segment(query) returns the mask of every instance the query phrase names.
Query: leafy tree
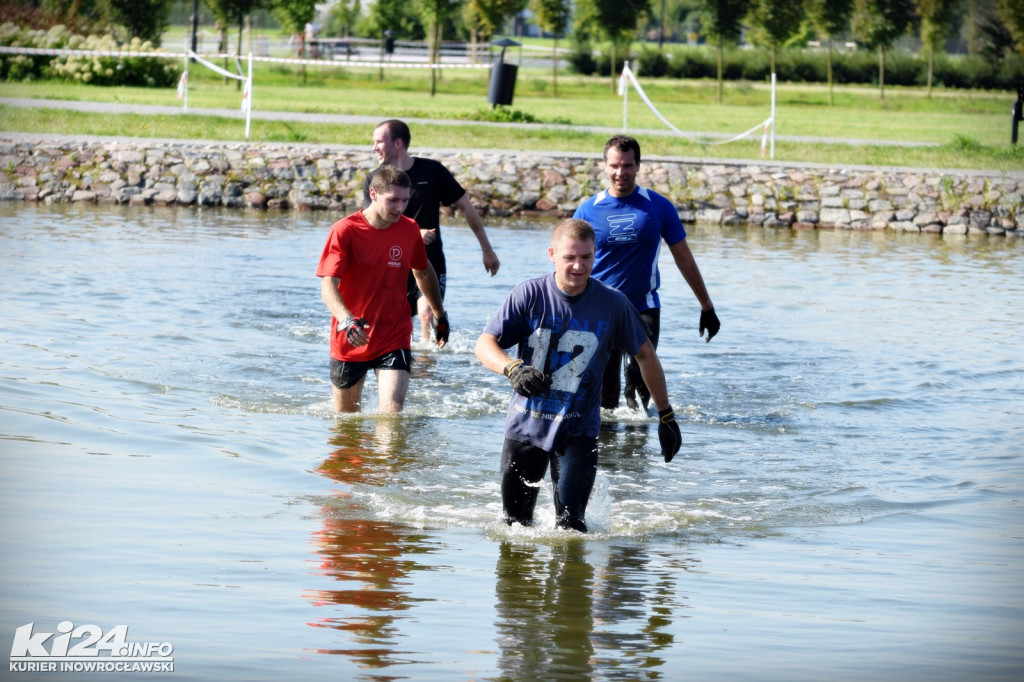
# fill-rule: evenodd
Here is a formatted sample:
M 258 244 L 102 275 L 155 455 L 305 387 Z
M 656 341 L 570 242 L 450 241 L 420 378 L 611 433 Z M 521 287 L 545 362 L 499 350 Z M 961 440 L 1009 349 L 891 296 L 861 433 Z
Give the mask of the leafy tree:
M 302 35 L 306 24 L 312 21 L 316 15 L 316 0 L 274 0 L 272 13 L 283 29 L 293 36 Z M 306 66 L 303 62 L 301 68 L 303 84 L 307 82 Z M 305 46 L 304 41 L 300 43 L 304 52 Z
M 361 15 L 361 0 L 340 0 L 329 10 L 326 21 L 326 31 L 327 35 L 347 38 L 353 35 L 355 26 Z M 302 0 L 305 2 L 310 0 Z
M 365 25 L 365 30 L 361 31 L 365 35 L 381 36 L 385 30 L 390 30 L 398 38 L 410 40 L 420 40 L 426 37 L 425 27 L 420 14 L 415 6 L 407 0 L 377 0 L 369 5 Z
M 913 0 L 855 0 L 852 22 L 853 32 L 866 47 L 878 50 L 879 60 L 879 78 L 880 96 L 884 101 L 884 59 L 885 49 L 899 37 L 905 33 L 913 17 Z
M 625 44 L 627 53 L 629 44 L 634 37 L 640 18 L 647 13 L 649 6 L 649 0 L 589 0 L 593 7 L 596 24 L 611 41 L 611 63 L 610 70 L 614 89 L 616 82 L 615 76 L 617 47 L 621 44 Z
M 917 14 L 920 19 L 920 35 L 922 42 L 922 47 L 928 57 L 927 86 L 928 97 L 931 97 L 934 65 L 934 52 L 939 49 L 949 31 L 960 0 L 914 0 Z
M 775 74 L 776 56 L 777 49 L 797 32 L 804 15 L 804 8 L 801 0 L 752 0 L 747 16 L 751 29 L 748 33 L 748 38 L 755 44 L 764 45 L 770 48 L 771 58 L 771 72 Z
M 102 0 L 2 0 L 2 14 L 5 21 L 20 15 L 44 23 L 37 28 L 48 28 L 54 25 L 63 24 L 73 31 L 82 33 L 103 32 L 110 20 L 109 6 Z
M 554 35 L 552 54 L 552 65 L 553 95 L 557 98 L 558 40 L 568 26 L 572 11 L 569 0 L 531 0 L 530 7 L 534 14 L 534 20 L 541 29 Z
M 306 23 L 312 22 L 316 15 L 317 0 L 273 0 L 272 13 L 275 18 L 281 25 L 282 29 L 291 34 L 303 33 Z
M 724 45 L 725 41 L 734 42 L 739 39 L 741 31 L 741 21 L 747 10 L 750 0 L 702 0 L 702 15 L 705 31 L 712 37 L 716 39 L 717 45 L 717 64 L 718 98 L 720 104 L 723 100 L 723 61 Z
M 470 31 L 474 52 L 478 38 L 483 42 L 489 41 L 494 34 L 499 32 L 506 20 L 524 9 L 528 0 L 466 0 L 461 13 L 466 26 Z
M 130 37 L 137 37 L 144 41 L 148 41 L 159 47 L 163 32 L 167 26 L 171 0 L 107 0 L 114 22 L 123 25 L 127 30 Z
M 828 97 L 829 105 L 833 106 L 833 79 L 832 56 L 833 52 L 832 41 L 833 37 L 847 30 L 852 9 L 852 0 L 805 0 L 805 7 L 818 35 L 826 40 L 826 66 L 828 86 Z
M 269 5 L 269 0 L 204 0 L 217 20 L 218 25 L 222 28 L 222 44 L 218 47 L 222 52 L 227 52 L 227 33 L 228 27 L 232 22 L 237 20 L 238 30 L 238 37 L 235 55 L 242 55 L 242 43 L 246 18 L 252 11 Z M 237 88 L 241 89 L 242 81 L 236 81 Z
M 427 34 L 431 64 L 435 65 L 431 70 L 431 96 L 436 95 L 436 83 L 438 70 L 436 64 L 438 63 L 444 23 L 450 13 L 459 4 L 460 0 L 416 0 L 416 5 L 424 24 L 429 27 Z
M 1012 37 L 1015 50 L 1024 58 L 1024 3 L 1020 0 L 996 0 L 995 9 L 996 14 Z

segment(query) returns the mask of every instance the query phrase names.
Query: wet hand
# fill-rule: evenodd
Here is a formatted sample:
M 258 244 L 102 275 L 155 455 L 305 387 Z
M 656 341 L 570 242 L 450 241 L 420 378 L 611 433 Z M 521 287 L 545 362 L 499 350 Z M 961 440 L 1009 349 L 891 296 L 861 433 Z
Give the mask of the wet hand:
M 433 229 L 421 229 L 421 235 L 423 239 L 424 244 L 428 245 L 433 243 L 437 238 L 437 231 Z
M 709 342 L 718 332 L 721 326 L 720 322 L 715 312 L 714 307 L 710 309 L 701 311 L 699 323 L 699 333 L 703 339 L 705 329 L 707 329 L 707 335 L 706 342 Z
M 678 424 L 675 419 L 673 410 L 670 406 L 663 410 L 659 410 L 659 420 L 658 433 L 662 454 L 666 463 L 670 462 L 681 447 L 682 440 L 680 430 Z
M 517 393 L 526 397 L 547 393 L 550 388 L 551 379 L 538 369 L 526 364 L 520 358 L 505 365 L 503 372 Z
M 496 275 L 500 266 L 500 261 L 492 249 L 484 250 L 483 261 L 485 269 L 492 277 Z
M 435 329 L 434 334 L 435 338 L 435 342 L 439 348 L 443 348 L 448 342 L 450 334 L 450 325 L 446 311 L 441 317 L 436 319 Z
M 368 336 L 365 330 L 368 330 L 370 326 L 367 320 L 363 318 L 356 318 L 352 316 L 348 316 L 337 324 L 337 331 L 344 334 L 347 342 L 354 347 L 365 346 L 368 342 Z

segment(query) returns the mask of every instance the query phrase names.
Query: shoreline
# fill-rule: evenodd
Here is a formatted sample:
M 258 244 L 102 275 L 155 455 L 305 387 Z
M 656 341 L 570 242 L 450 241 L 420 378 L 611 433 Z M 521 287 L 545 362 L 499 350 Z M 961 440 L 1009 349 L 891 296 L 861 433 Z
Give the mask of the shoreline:
M 0 201 L 198 206 L 270 210 L 328 210 L 346 213 L 357 209 L 364 175 L 378 164 L 375 156 L 368 148 L 328 145 L 109 138 L 88 138 L 0 132 Z M 888 230 L 915 232 L 1024 236 L 1024 172 L 836 166 L 746 160 L 643 157 L 637 182 L 668 197 L 685 223 L 758 225 L 768 228 Z M 465 188 L 482 216 L 570 215 L 582 200 L 606 187 L 600 153 L 578 154 L 484 150 L 417 149 L 415 155 L 442 160 Z

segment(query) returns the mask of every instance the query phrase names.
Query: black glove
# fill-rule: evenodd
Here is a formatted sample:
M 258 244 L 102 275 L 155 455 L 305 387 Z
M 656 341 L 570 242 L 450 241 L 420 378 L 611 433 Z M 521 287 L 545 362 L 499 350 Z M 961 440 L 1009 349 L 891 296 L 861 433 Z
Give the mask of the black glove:
M 663 456 L 666 463 L 670 462 L 680 449 L 682 441 L 680 429 L 675 419 L 673 410 L 670 405 L 668 408 L 659 411 L 659 419 L 658 434 Z
M 442 317 L 436 319 L 435 334 L 435 341 L 447 344 L 450 333 L 450 326 L 447 313 L 446 311 Z
M 721 324 L 713 308 L 709 310 L 702 310 L 700 315 L 699 326 L 699 333 L 703 338 L 705 329 L 707 329 L 707 343 L 720 331 Z
M 346 339 L 350 345 L 354 345 L 356 335 L 363 331 L 363 329 L 369 325 L 368 321 L 364 318 L 356 318 L 352 316 L 348 316 L 343 320 L 338 322 L 337 331 L 345 334 Z
M 529 365 L 525 364 L 523 360 L 517 359 L 505 366 L 503 372 L 517 393 L 523 396 L 528 397 L 545 393 L 550 389 L 551 380 L 541 371 Z

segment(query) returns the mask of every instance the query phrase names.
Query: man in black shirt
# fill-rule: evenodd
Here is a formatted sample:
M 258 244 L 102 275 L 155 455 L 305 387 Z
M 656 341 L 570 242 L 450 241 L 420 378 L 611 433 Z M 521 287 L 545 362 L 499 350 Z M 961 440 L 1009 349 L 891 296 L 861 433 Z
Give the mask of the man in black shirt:
M 486 235 L 482 220 L 464 189 L 443 164 L 435 160 L 411 156 L 408 151 L 411 137 L 408 126 L 400 120 L 392 119 L 378 124 L 373 133 L 373 148 L 381 164 L 394 166 L 404 171 L 412 181 L 411 197 L 404 213 L 419 224 L 429 260 L 437 274 L 443 298 L 446 286 L 446 267 L 440 230 L 439 215 L 441 206 L 452 206 L 462 212 L 468 225 L 480 243 L 485 270 L 493 276 L 497 273 L 500 263 Z M 430 308 L 419 295 L 419 290 L 412 281 L 409 290 L 412 314 L 418 314 L 421 326 L 421 339 L 429 340 L 433 316 Z M 373 175 L 371 171 L 364 182 L 364 207 L 369 202 L 368 188 Z

